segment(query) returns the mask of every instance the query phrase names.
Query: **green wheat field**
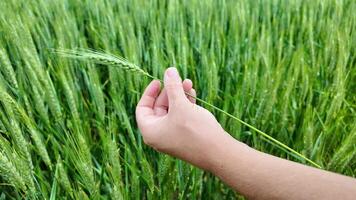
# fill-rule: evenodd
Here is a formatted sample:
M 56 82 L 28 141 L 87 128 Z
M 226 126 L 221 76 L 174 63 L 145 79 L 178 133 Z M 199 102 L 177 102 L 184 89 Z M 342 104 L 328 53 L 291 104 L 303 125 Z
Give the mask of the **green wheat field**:
M 117 67 L 64 56 L 58 53 L 58 49 L 90 49 L 122 57 L 140 67 L 153 76 L 161 78 L 165 69 L 170 66 L 176 66 L 183 77 L 192 80 L 200 98 L 250 124 L 292 148 L 327 170 L 356 177 L 356 2 L 352 0 L 219 0 L 64 0 L 1 0 L 0 5 L 0 199 L 148 199 L 240 199 L 244 198 L 212 175 L 175 158 L 159 153 L 144 144 L 135 121 L 135 107 L 146 85 L 152 80 L 148 77 Z M 225 130 L 239 140 L 258 150 L 283 158 L 310 165 L 284 149 L 277 146 L 248 127 L 211 108 L 205 107 L 213 112 Z

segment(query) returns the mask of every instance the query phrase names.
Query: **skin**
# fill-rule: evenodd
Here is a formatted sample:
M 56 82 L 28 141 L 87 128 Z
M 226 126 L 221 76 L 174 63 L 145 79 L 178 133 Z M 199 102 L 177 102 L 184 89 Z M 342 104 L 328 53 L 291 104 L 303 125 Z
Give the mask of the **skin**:
M 136 119 L 145 143 L 158 151 L 162 152 L 186 161 L 196 166 L 214 174 L 237 191 L 250 199 L 356 199 L 356 179 L 307 166 L 266 154 L 253 149 L 231 137 L 220 125 L 213 115 L 205 109 L 195 104 L 194 98 L 186 96 L 185 92 L 195 96 L 196 94 L 191 81 L 187 79 L 182 82 L 176 68 L 168 68 L 165 73 L 164 80 L 164 89 L 160 89 L 160 81 L 154 80 L 148 85 L 136 109 Z

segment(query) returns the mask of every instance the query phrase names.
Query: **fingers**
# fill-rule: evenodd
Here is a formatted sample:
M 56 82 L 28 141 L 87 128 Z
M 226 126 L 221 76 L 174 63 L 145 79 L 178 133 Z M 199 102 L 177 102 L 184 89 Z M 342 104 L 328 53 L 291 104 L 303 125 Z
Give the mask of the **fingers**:
M 187 95 L 190 102 L 194 104 L 196 103 L 196 91 L 193 87 L 189 92 L 190 95 Z
M 157 80 L 153 80 L 147 87 L 144 92 L 140 100 L 137 105 L 136 110 L 136 118 L 138 123 L 143 120 L 143 118 L 154 114 L 153 108 L 157 97 L 160 91 L 160 82 Z
M 196 102 L 196 98 L 195 100 L 196 95 L 196 91 L 193 88 L 193 84 L 191 80 L 189 79 L 185 79 L 183 82 L 183 87 L 185 94 L 186 92 L 186 97 L 188 98 L 190 102 L 195 104 Z M 190 95 L 187 95 L 188 94 Z
M 166 90 L 167 93 L 169 106 L 171 106 L 175 104 L 177 102 L 186 99 L 185 96 L 183 88 L 182 80 L 181 79 L 176 68 L 172 67 L 171 67 L 166 70 L 164 78 L 164 86 Z
M 161 92 L 157 98 L 154 107 L 154 113 L 159 116 L 163 116 L 163 115 L 167 114 L 168 110 L 168 106 L 169 106 L 168 102 L 168 98 L 167 93 L 165 88 L 163 88 Z
M 192 89 L 193 85 L 192 81 L 189 79 L 185 79 L 182 84 L 183 84 L 183 86 L 184 92 L 188 92 Z
M 169 103 L 168 102 L 168 96 L 165 88 L 163 88 L 161 92 L 157 98 L 154 107 L 154 113 L 159 116 L 163 116 L 163 115 L 167 114 L 168 110 Z M 193 85 L 191 80 L 187 79 L 185 79 L 182 84 L 183 84 L 183 89 L 185 93 L 189 93 L 192 89 L 192 87 Z M 188 95 L 186 95 L 188 99 L 189 99 Z

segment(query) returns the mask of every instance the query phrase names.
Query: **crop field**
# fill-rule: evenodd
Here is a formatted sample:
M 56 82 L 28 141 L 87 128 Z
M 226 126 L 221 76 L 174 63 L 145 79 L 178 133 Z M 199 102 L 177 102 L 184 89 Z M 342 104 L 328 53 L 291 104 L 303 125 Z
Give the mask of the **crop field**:
M 139 66 L 153 76 L 161 78 L 165 69 L 170 66 L 176 66 L 183 77 L 192 80 L 200 98 L 250 124 L 298 152 L 327 170 L 355 177 L 356 171 L 356 2 L 352 0 L 250 0 L 147 0 L 0 0 L 0 199 L 233 199 L 244 198 L 212 175 L 175 158 L 159 153 L 144 144 L 135 120 L 135 107 L 144 89 L 151 79 L 138 73 L 122 70 L 122 68 L 63 56 L 57 50 L 90 49 L 122 57 Z M 272 143 L 254 130 L 211 108 L 205 107 L 212 111 L 225 130 L 235 138 L 260 151 L 308 165 L 311 164 Z

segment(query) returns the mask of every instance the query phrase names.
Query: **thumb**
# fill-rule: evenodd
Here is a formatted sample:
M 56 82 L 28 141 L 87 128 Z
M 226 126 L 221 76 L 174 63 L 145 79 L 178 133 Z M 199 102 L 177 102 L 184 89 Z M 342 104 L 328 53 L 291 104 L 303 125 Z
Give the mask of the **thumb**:
M 183 100 L 185 97 L 182 81 L 176 68 L 172 67 L 171 67 L 166 70 L 164 78 L 164 86 L 167 93 L 169 105 L 170 106 L 174 103 L 178 101 Z

